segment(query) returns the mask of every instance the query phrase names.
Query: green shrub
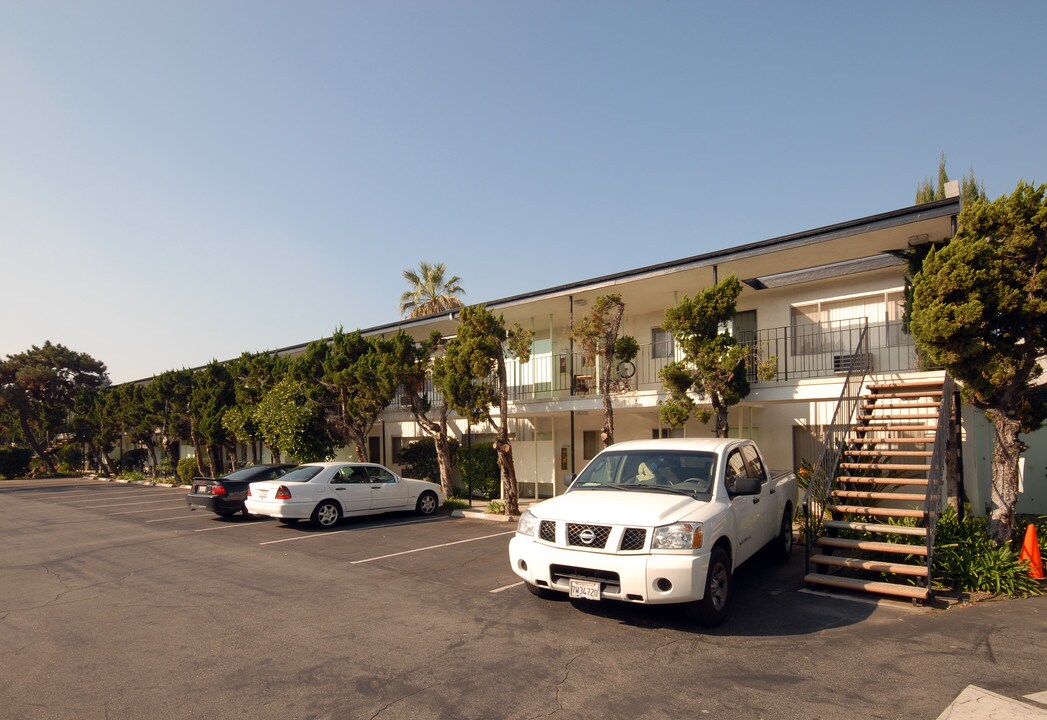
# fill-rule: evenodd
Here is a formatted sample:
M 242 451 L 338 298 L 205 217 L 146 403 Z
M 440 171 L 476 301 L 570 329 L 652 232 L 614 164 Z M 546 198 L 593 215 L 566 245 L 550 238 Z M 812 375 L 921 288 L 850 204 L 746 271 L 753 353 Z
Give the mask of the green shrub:
M 452 509 L 460 509 L 469 507 L 469 503 L 466 499 L 451 497 L 444 502 L 444 507 Z
M 1019 560 L 1019 553 L 1008 544 L 997 547 L 988 533 L 986 517 L 966 517 L 960 522 L 954 509 L 948 508 L 938 520 L 934 559 L 934 577 L 936 581 L 959 591 L 979 591 L 1011 597 L 1021 597 L 1043 594 L 1039 582 L 1030 577 L 1028 564 Z
M 496 450 L 488 444 L 459 448 L 458 457 L 460 470 L 465 487 L 481 494 L 488 499 L 500 497 L 501 488 L 500 480 L 501 476 Z
M 58 460 L 58 467 L 60 472 L 78 472 L 82 471 L 84 463 L 84 453 L 81 447 L 76 444 L 70 444 L 62 447 L 55 453 Z
M 119 462 L 119 468 L 123 471 L 143 471 L 149 458 L 149 453 L 147 449 L 143 448 L 133 448 L 123 452 Z
M 177 464 L 177 475 L 179 483 L 183 485 L 192 485 L 192 479 L 198 474 L 196 459 L 194 457 L 187 457 L 179 460 Z
M 27 448 L 11 447 L 9 448 L 0 448 L 0 476 L 7 478 L 13 478 L 26 475 L 30 469 L 30 462 L 33 456 L 32 450 Z
M 440 474 L 435 445 L 435 440 L 431 437 L 424 437 L 407 445 L 400 450 L 399 461 L 403 471 L 403 475 L 408 477 L 440 483 Z M 458 442 L 454 439 L 449 439 L 452 466 L 455 462 L 458 449 Z
M 504 514 L 506 507 L 504 502 L 500 500 L 492 500 L 488 503 L 487 512 L 490 514 Z
M 135 482 L 141 482 L 145 480 L 145 475 L 141 471 L 134 470 L 130 471 L 125 471 L 120 473 L 119 478 Z

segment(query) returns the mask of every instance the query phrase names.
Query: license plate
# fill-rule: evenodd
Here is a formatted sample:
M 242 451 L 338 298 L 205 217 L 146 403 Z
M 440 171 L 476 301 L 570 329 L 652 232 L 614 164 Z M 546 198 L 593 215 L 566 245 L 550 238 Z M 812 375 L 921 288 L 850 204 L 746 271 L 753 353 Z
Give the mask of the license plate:
M 266 499 L 268 495 L 268 490 L 263 489 L 258 491 L 260 499 Z
M 195 491 L 196 494 L 209 494 L 209 492 L 207 486 L 196 486 Z
M 569 597 L 596 601 L 600 600 L 600 583 L 598 582 L 570 579 L 569 588 Z

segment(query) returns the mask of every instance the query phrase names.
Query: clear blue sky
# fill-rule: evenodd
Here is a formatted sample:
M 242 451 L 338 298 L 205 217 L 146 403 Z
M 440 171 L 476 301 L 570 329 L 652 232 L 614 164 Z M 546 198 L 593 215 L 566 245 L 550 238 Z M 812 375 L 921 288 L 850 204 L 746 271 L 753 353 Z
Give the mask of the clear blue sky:
M 475 303 L 910 206 L 918 180 L 935 175 L 940 151 L 957 179 L 972 166 L 992 198 L 1011 191 L 1020 178 L 1047 182 L 1047 86 L 1043 58 L 1047 2 L 662 2 L 480 1 L 264 2 L 260 0 L 80 1 L 1 0 L 0 7 L 0 356 L 52 340 L 105 361 L 115 382 L 317 339 L 343 324 L 348 330 L 396 320 L 403 270 L 424 260 L 445 262 Z

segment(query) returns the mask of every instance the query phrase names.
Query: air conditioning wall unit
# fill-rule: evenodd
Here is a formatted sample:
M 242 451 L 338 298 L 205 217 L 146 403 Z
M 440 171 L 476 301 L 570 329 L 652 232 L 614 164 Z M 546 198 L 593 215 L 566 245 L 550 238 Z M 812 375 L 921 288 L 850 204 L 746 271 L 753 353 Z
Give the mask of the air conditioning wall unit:
M 866 354 L 833 355 L 833 372 L 839 374 L 844 374 L 855 371 L 863 371 L 868 372 L 872 370 L 872 355 Z

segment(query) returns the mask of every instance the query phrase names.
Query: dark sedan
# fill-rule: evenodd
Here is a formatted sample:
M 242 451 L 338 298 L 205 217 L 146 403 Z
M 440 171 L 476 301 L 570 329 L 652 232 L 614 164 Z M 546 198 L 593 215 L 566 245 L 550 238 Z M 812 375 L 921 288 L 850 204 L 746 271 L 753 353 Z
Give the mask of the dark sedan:
M 223 517 L 228 517 L 239 513 L 248 514 L 244 504 L 250 483 L 276 479 L 297 465 L 291 464 L 267 464 L 247 467 L 237 470 L 218 478 L 194 478 L 192 487 L 186 497 L 187 505 L 191 510 L 202 509 L 211 511 Z

